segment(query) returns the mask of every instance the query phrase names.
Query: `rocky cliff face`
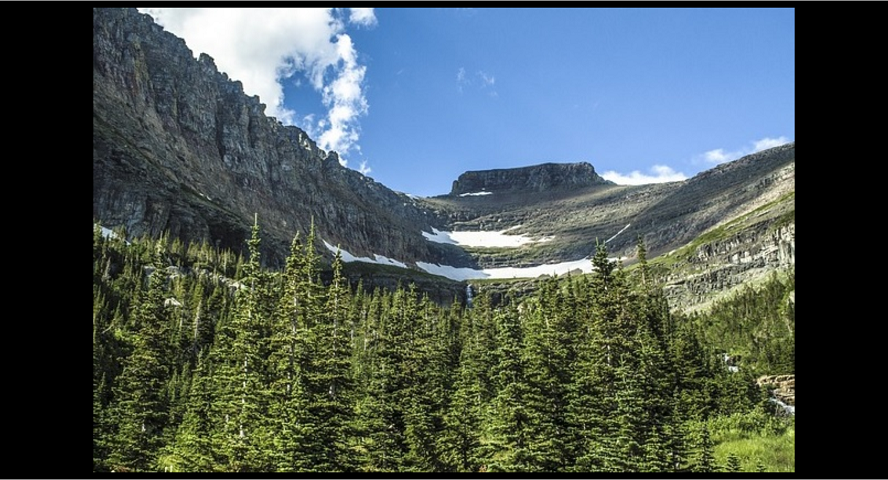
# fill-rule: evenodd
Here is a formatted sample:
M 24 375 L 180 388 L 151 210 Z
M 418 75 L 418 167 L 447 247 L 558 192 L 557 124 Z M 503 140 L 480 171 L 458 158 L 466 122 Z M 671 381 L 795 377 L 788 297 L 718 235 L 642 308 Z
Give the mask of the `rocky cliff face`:
M 313 219 L 320 237 L 357 255 L 378 254 L 401 260 L 443 261 L 448 254 L 424 239 L 420 231 L 438 223 L 433 214 L 419 208 L 411 198 L 394 192 L 358 172 L 341 166 L 336 152 L 323 152 L 303 131 L 267 117 L 259 98 L 244 95 L 241 83 L 218 71 L 211 57 L 204 54 L 196 60 L 183 41 L 133 9 L 94 9 L 94 218 L 107 227 L 124 225 L 131 235 L 157 235 L 165 230 L 184 239 L 209 239 L 223 247 L 241 249 L 256 213 L 263 232 L 265 258 L 278 263 L 285 255 L 295 232 L 307 233 Z
M 665 276 L 664 292 L 673 308 L 685 310 L 693 310 L 701 308 L 748 282 L 766 278 L 770 272 L 789 269 L 795 270 L 795 223 L 776 227 L 773 224 L 764 223 L 725 238 L 700 245 L 689 260 L 690 274 L 687 268 Z
M 596 185 L 614 185 L 597 175 L 592 165 L 586 162 L 564 164 L 548 163 L 526 167 L 507 169 L 500 169 L 477 171 L 468 171 L 462 174 L 454 181 L 450 195 L 459 195 L 467 193 L 515 191 L 536 192 L 566 188 L 578 188 Z
M 759 386 L 768 385 L 774 387 L 773 394 L 777 399 L 787 404 L 788 405 L 795 406 L 794 396 L 795 397 L 794 391 L 795 375 L 768 375 L 757 378 L 756 382 Z

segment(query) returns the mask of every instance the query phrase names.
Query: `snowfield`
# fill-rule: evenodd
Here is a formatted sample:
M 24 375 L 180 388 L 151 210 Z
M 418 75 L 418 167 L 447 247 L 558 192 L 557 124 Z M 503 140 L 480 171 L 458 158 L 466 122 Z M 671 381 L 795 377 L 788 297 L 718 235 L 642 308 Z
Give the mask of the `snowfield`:
M 94 226 L 99 226 L 101 229 L 101 233 L 103 237 L 107 239 L 114 238 L 118 238 L 118 235 L 110 229 L 100 225 L 94 222 Z M 126 245 L 130 245 L 130 242 L 126 241 Z
M 449 266 L 418 261 L 415 266 L 430 274 L 444 277 L 457 281 L 463 281 L 477 279 L 487 279 L 535 278 L 544 275 L 561 275 L 578 270 L 584 273 L 590 273 L 593 269 L 591 258 L 587 257 L 579 260 L 528 267 L 509 267 L 482 269 Z M 433 233 L 421 232 L 428 241 L 445 244 L 475 247 L 518 247 L 524 244 L 550 241 L 555 237 L 544 237 L 538 240 L 522 235 L 507 235 L 508 231 L 520 228 L 519 225 L 501 231 L 489 232 L 450 232 L 433 229 Z M 380 255 L 375 254 L 373 259 L 366 257 L 357 257 L 345 250 L 340 249 L 324 241 L 326 248 L 334 253 L 340 251 L 344 262 L 362 262 L 396 266 L 402 268 L 408 268 L 405 263 Z M 631 225 L 628 224 L 607 241 L 611 241 Z M 617 258 L 610 258 L 611 262 L 621 260 Z
M 543 275 L 562 275 L 574 270 L 578 269 L 585 273 L 590 273 L 593 268 L 590 258 L 585 258 L 580 260 L 522 268 L 514 267 L 493 268 L 480 270 L 419 262 L 415 263 L 418 267 L 430 274 L 442 276 L 458 281 L 489 278 L 496 279 L 525 278 L 533 278 Z
M 374 253 L 374 260 L 367 257 L 357 257 L 344 249 L 338 248 L 325 241 L 323 241 L 326 248 L 334 254 L 338 251 L 341 251 L 342 260 L 347 263 L 358 262 L 386 265 L 390 265 L 402 268 L 408 268 L 405 263 L 380 255 Z
M 585 273 L 591 272 L 593 268 L 589 257 L 579 260 L 524 268 L 512 267 L 481 269 L 461 268 L 423 262 L 415 262 L 418 268 L 430 274 L 441 276 L 457 281 L 488 278 L 497 279 L 522 278 L 532 278 L 544 275 L 562 275 L 575 270 L 579 270 Z M 344 263 L 361 262 L 396 266 L 402 268 L 408 268 L 405 263 L 380 255 L 374 254 L 374 258 L 364 257 L 358 257 L 345 250 L 336 247 L 327 242 L 323 241 L 326 248 L 333 253 L 340 252 Z
M 473 196 L 479 196 L 490 195 L 494 192 L 482 191 L 480 192 L 476 192 L 464 193 L 459 195 L 460 197 Z
M 454 232 L 440 231 L 434 228 L 432 233 L 421 231 L 422 235 L 429 241 L 445 244 L 451 244 L 463 246 L 478 247 L 518 247 L 525 244 L 551 241 L 555 237 L 544 237 L 538 240 L 522 235 L 508 235 L 505 233 L 521 226 L 519 225 L 505 230 L 492 232 L 471 232 L 467 231 L 461 232 Z

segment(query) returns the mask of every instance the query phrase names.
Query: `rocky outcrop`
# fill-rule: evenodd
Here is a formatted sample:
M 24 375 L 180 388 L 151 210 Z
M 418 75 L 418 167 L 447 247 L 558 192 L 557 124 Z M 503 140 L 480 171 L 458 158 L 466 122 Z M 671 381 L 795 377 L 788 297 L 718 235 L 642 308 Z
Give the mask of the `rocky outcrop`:
M 595 171 L 592 165 L 586 162 L 579 163 L 548 163 L 526 167 L 477 171 L 468 171 L 462 174 L 454 181 L 450 195 L 459 195 L 468 193 L 514 191 L 531 191 L 538 192 L 557 189 L 586 187 L 596 185 L 613 185 L 613 183 L 602 178 Z
M 356 171 L 341 166 L 337 153 L 321 150 L 305 132 L 266 116 L 260 98 L 244 95 L 242 85 L 217 70 L 212 58 L 204 54 L 195 59 L 183 40 L 171 34 L 135 9 L 101 9 L 94 9 L 94 134 L 93 218 L 106 227 L 125 226 L 130 235 L 159 235 L 163 230 L 186 240 L 208 239 L 222 247 L 241 250 L 256 213 L 263 232 L 264 262 L 281 263 L 296 232 L 307 233 L 313 220 L 319 236 L 358 255 L 378 254 L 408 262 L 418 260 L 460 263 L 457 250 L 443 250 L 420 235 L 440 223 L 432 212 L 422 210 L 410 197 L 394 192 Z
M 710 301 L 750 281 L 765 277 L 773 271 L 795 269 L 795 223 L 773 228 L 767 223 L 763 223 L 726 238 L 700 245 L 690 259 L 689 267 L 663 277 L 664 284 L 664 292 L 673 308 L 686 310 L 704 307 Z M 699 272 L 689 274 L 688 270 Z
M 795 406 L 794 397 L 794 375 L 767 375 L 757 378 L 756 383 L 760 386 L 769 386 L 773 387 L 772 395 L 777 399 L 788 405 Z

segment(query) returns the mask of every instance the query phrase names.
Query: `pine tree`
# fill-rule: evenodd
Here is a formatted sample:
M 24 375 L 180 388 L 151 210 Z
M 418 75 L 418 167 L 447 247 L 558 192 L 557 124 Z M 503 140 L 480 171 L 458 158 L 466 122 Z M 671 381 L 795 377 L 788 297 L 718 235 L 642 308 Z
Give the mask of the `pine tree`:
M 356 467 L 356 461 L 349 447 L 353 435 L 351 429 L 355 398 L 350 361 L 351 357 L 348 318 L 349 307 L 348 288 L 342 275 L 342 256 L 338 251 L 333 263 L 333 277 L 323 312 L 314 327 L 317 344 L 313 358 L 310 377 L 312 391 L 310 411 L 317 429 L 312 434 L 317 453 L 314 468 L 320 471 L 353 471 Z
M 306 299 L 301 288 L 303 275 L 304 249 L 298 234 L 293 239 L 283 274 L 282 293 L 274 319 L 270 341 L 270 360 L 269 413 L 273 435 L 272 464 L 275 471 L 286 472 L 307 471 L 313 468 L 310 458 L 310 437 L 315 428 L 308 411 L 309 397 L 308 377 L 314 340 L 306 323 L 303 309 Z
M 266 382 L 266 360 L 263 349 L 266 332 L 266 319 L 262 317 L 258 301 L 265 279 L 260 270 L 259 259 L 259 223 L 254 223 L 248 244 L 250 260 L 242 266 L 241 287 L 237 290 L 232 321 L 222 325 L 213 352 L 215 356 L 214 365 L 215 389 L 218 393 L 214 416 L 218 424 L 214 431 L 214 445 L 224 460 L 223 470 L 238 472 L 271 470 L 271 461 L 268 457 L 270 434 L 263 416 L 267 408 Z
M 134 319 L 138 330 L 134 336 L 132 354 L 124 360 L 122 372 L 114 389 L 115 404 L 114 415 L 118 430 L 109 451 L 108 464 L 112 470 L 149 471 L 156 469 L 155 462 L 162 443 L 162 435 L 167 422 L 168 408 L 165 392 L 166 384 L 170 377 L 170 367 L 168 363 L 170 349 L 167 319 L 163 304 L 163 295 L 165 278 L 163 269 L 162 252 L 160 244 L 155 256 L 154 269 L 150 276 L 148 291 L 140 303 Z
M 575 340 L 577 328 L 575 315 L 561 291 L 555 278 L 550 278 L 543 285 L 534 301 L 524 301 L 521 317 L 524 340 L 522 355 L 526 363 L 529 392 L 537 401 L 528 403 L 527 407 L 532 410 L 537 421 L 532 427 L 535 431 L 534 438 L 529 447 L 542 462 L 534 467 L 546 471 L 562 471 L 574 461 L 565 441 L 569 428 L 566 416 L 568 397 L 568 387 L 572 381 L 572 368 L 576 358 Z
M 370 303 L 364 329 L 367 350 L 364 354 L 366 375 L 357 408 L 356 431 L 360 438 L 358 447 L 361 452 L 361 469 L 367 471 L 403 471 L 404 459 L 408 449 L 405 432 L 405 390 L 409 384 L 405 366 L 409 344 L 409 329 L 416 311 L 416 300 L 399 288 L 392 295 L 376 292 Z
M 691 471 L 696 472 L 709 473 L 715 471 L 714 449 L 709 430 L 705 422 L 700 422 L 695 438 L 695 453 L 691 460 Z
M 486 443 L 482 448 L 490 463 L 486 466 L 489 471 L 523 472 L 528 471 L 544 471 L 545 462 L 536 443 L 542 439 L 538 437 L 543 421 L 540 404 L 544 401 L 536 390 L 531 387 L 527 373 L 527 366 L 522 354 L 524 340 L 516 308 L 499 309 L 495 315 L 498 325 L 498 351 L 499 363 L 496 369 L 497 395 L 493 402 L 493 408 L 490 413 Z
M 173 471 L 196 472 L 210 472 L 214 470 L 217 461 L 215 457 L 211 440 L 212 424 L 210 415 L 211 407 L 214 401 L 214 397 L 210 383 L 211 373 L 211 366 L 205 354 L 200 354 L 191 379 L 191 387 L 188 392 L 185 410 L 182 420 L 177 429 L 174 442 L 167 449 L 171 452 L 168 456 L 174 464 Z
M 616 265 L 608 259 L 605 244 L 598 243 L 592 261 L 594 270 L 589 281 L 585 298 L 578 299 L 578 304 L 586 305 L 585 317 L 579 327 L 579 337 L 584 340 L 577 346 L 576 365 L 569 393 L 567 414 L 570 430 L 570 445 L 576 459 L 572 470 L 615 472 L 625 469 L 621 459 L 621 446 L 618 441 L 617 390 L 617 370 L 623 356 L 632 350 L 629 341 L 632 321 L 627 321 L 626 307 L 628 294 L 624 276 L 615 270 Z
M 730 453 L 727 458 L 727 462 L 725 467 L 725 471 L 730 472 L 741 472 L 741 463 L 739 457 L 734 453 Z
M 650 276 L 650 268 L 647 261 L 647 251 L 642 236 L 639 234 L 637 238 L 636 254 L 639 266 L 640 278 L 640 283 L 643 287 L 647 287 L 648 283 L 651 281 Z
M 477 472 L 482 465 L 481 448 L 481 430 L 484 411 L 481 401 L 482 391 L 479 381 L 473 370 L 471 355 L 469 349 L 464 349 L 456 383 L 449 407 L 444 418 L 444 429 L 440 441 L 442 452 L 442 459 L 446 470 L 458 472 Z

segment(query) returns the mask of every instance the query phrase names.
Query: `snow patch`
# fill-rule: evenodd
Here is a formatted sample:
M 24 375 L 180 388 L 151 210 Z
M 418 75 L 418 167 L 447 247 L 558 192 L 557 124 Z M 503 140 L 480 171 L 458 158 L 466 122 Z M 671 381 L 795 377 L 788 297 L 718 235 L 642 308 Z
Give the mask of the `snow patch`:
M 100 227 L 102 236 L 107 239 L 111 239 L 111 238 L 115 239 L 119 238 L 118 234 L 113 231 L 110 229 L 100 225 L 101 224 L 94 224 L 94 226 L 98 226 Z M 130 242 L 126 241 L 125 240 L 126 245 L 130 245 Z
M 459 195 L 460 197 L 473 196 L 479 196 L 490 195 L 494 192 L 482 191 L 480 192 L 476 192 L 464 193 Z
M 395 266 L 402 268 L 407 268 L 407 265 L 405 263 L 377 254 L 373 254 L 377 264 L 385 264 Z
M 416 266 L 430 274 L 446 277 L 452 280 L 460 281 L 473 279 L 490 278 L 482 271 L 469 268 L 462 268 L 423 262 L 416 262 Z
M 460 268 L 444 265 L 433 264 L 417 261 L 416 266 L 430 274 L 442 276 L 458 281 L 487 278 L 496 279 L 521 278 L 534 278 L 543 275 L 562 275 L 575 270 L 580 270 L 584 273 L 590 273 L 593 269 L 590 258 L 584 258 L 576 261 L 570 261 L 554 264 L 547 264 L 531 267 L 508 267 L 484 269 L 480 270 L 468 268 Z
M 626 226 L 621 229 L 621 230 L 611 237 L 604 242 L 605 244 L 609 242 L 615 238 L 629 227 L 632 224 L 627 224 Z
M 518 225 L 502 231 L 484 232 L 471 232 L 467 231 L 461 232 L 454 232 L 440 231 L 434 228 L 432 233 L 421 231 L 422 235 L 429 241 L 445 244 L 449 244 L 474 247 L 518 247 L 524 244 L 546 242 L 551 240 L 555 237 L 544 237 L 538 240 L 522 235 L 507 235 L 505 232 L 521 227 Z
M 402 268 L 407 268 L 407 264 L 381 255 L 374 254 L 374 258 L 372 259 L 368 257 L 357 257 L 343 249 L 335 247 L 324 240 L 323 242 L 326 248 L 334 254 L 338 251 L 341 253 L 342 261 L 346 263 L 357 262 L 369 263 L 386 265 L 390 265 Z

